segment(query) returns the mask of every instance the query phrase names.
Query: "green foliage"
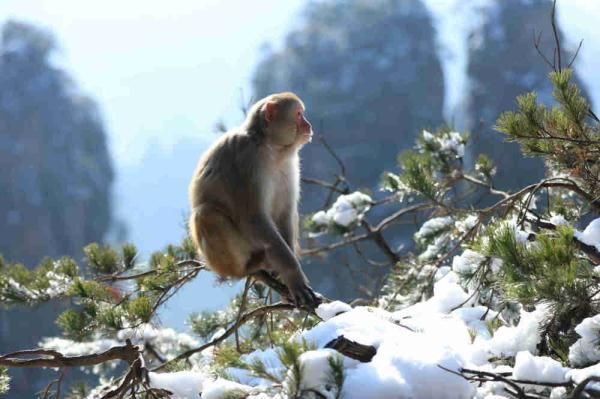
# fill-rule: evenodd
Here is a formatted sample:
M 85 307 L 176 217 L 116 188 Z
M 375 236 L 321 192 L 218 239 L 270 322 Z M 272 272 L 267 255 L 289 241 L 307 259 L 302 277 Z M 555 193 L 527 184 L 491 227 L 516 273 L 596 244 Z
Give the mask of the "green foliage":
M 63 331 L 66 337 L 76 340 L 90 339 L 92 332 L 89 328 L 90 323 L 94 320 L 93 315 L 85 311 L 77 311 L 73 309 L 68 309 L 61 314 L 56 321 Z
M 127 243 L 121 247 L 122 254 L 121 256 L 123 261 L 123 265 L 126 270 L 131 269 L 135 266 L 135 262 L 137 255 L 137 248 L 133 244 Z
M 432 199 L 436 199 L 438 192 L 436 184 L 433 177 L 433 164 L 431 158 L 426 154 L 419 154 L 413 151 L 407 151 L 400 156 L 399 162 L 403 172 L 400 179 L 403 184 L 412 190 L 421 194 L 427 198 Z
M 206 340 L 213 336 L 215 332 L 225 324 L 227 323 L 226 317 L 224 312 L 214 312 L 204 311 L 199 314 L 191 314 L 188 318 L 188 322 L 193 332 L 197 335 Z
M 181 245 L 181 249 L 184 254 L 190 259 L 197 257 L 197 250 L 193 241 L 191 237 L 187 237 L 182 241 Z
M 67 394 L 66 399 L 84 399 L 88 396 L 90 389 L 88 385 L 84 383 L 80 382 L 77 382 L 72 385 L 71 386 L 68 393 Z
M 212 366 L 213 369 L 217 371 L 218 374 L 223 374 L 224 370 L 229 367 L 233 367 L 247 369 L 250 367 L 240 359 L 241 355 L 237 350 L 234 344 L 229 342 L 225 342 L 217 347 L 214 352 L 214 360 Z
M 553 95 L 559 105 L 549 109 L 539 103 L 534 92 L 517 97 L 518 112 L 506 112 L 501 115 L 496 124 L 496 129 L 506 134 L 508 139 L 520 143 L 525 153 L 542 156 L 557 172 L 561 172 L 579 181 L 589 194 L 587 198 L 597 198 L 600 193 L 600 188 L 597 183 L 600 170 L 596 161 L 598 152 L 600 148 L 600 131 L 597 123 L 588 124 L 587 119 L 590 110 L 588 102 L 583 98 L 579 89 L 572 81 L 572 71 L 567 69 L 559 72 L 550 73 L 550 79 L 554 86 Z
M 110 274 L 119 270 L 119 257 L 116 251 L 110 247 L 107 246 L 103 247 L 95 243 L 87 245 L 84 249 L 84 252 L 86 256 L 88 265 L 93 269 L 101 273 Z
M 76 264 L 71 258 L 64 257 L 54 261 L 48 258 L 44 259 L 37 267 L 31 270 L 20 264 L 7 265 L 0 269 L 0 300 L 5 303 L 35 303 L 62 296 L 67 292 L 73 279 L 78 274 L 79 270 Z
M 480 174 L 487 180 L 491 180 L 494 174 L 496 169 L 492 161 L 489 157 L 484 154 L 479 154 L 477 161 L 475 165 L 475 170 Z
M 128 316 L 130 320 L 135 321 L 140 321 L 145 323 L 149 322 L 152 317 L 154 312 L 152 300 L 148 296 L 142 295 L 129 301 L 127 305 Z
M 336 399 L 340 398 L 341 392 L 345 377 L 344 374 L 344 369 L 343 365 L 344 361 L 342 356 L 335 355 L 328 358 L 329 368 L 330 366 L 331 381 L 336 388 L 337 394 Z
M 305 340 L 300 343 L 293 341 L 289 341 L 282 343 L 278 350 L 278 356 L 283 365 L 288 369 L 288 374 L 285 382 L 285 386 L 287 394 L 292 397 L 296 397 L 300 392 L 300 387 L 303 371 L 299 359 L 300 355 L 305 352 L 314 348 L 314 346 L 309 345 Z
M 542 300 L 552 301 L 556 303 L 574 302 L 585 300 L 592 271 L 590 264 L 579 260 L 577 256 L 577 248 L 573 239 L 573 230 L 564 226 L 559 226 L 555 232 L 542 232 L 536 235 L 535 242 L 530 245 L 518 242 L 512 229 L 507 226 L 501 226 L 494 231 L 493 227 L 489 233 L 489 243 L 486 251 L 488 255 L 500 258 L 503 262 L 501 272 L 501 280 L 509 296 L 527 304 L 532 304 Z

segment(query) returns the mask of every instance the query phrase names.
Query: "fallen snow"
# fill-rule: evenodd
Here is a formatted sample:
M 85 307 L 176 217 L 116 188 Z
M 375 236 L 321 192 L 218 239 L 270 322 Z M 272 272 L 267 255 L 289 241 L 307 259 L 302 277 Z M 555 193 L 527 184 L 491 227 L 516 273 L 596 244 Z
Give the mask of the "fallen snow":
M 430 219 L 423 224 L 419 230 L 415 233 L 414 237 L 416 241 L 420 241 L 440 232 L 446 230 L 450 226 L 454 224 L 454 220 L 450 215 L 445 217 L 438 217 Z
M 341 359 L 343 362 L 343 357 L 336 351 L 332 349 L 320 349 L 318 350 L 308 351 L 300 355 L 299 362 L 303 371 L 300 383 L 300 390 L 313 390 L 318 392 L 327 399 L 336 399 L 338 392 L 338 388 L 331 379 L 331 367 L 330 362 L 336 359 Z
M 550 221 L 552 224 L 557 225 L 566 225 L 570 224 L 568 222 L 563 215 L 559 214 L 555 214 L 551 216 Z
M 365 212 L 369 210 L 373 202 L 371 197 L 363 193 L 357 191 L 346 195 L 340 195 L 331 207 L 331 208 L 326 211 L 319 211 L 312 216 L 312 222 L 319 226 L 326 226 L 333 223 L 343 227 L 347 227 L 361 220 Z
M 514 356 L 521 351 L 528 351 L 532 353 L 536 353 L 536 348 L 541 339 L 540 331 L 542 323 L 548 315 L 548 310 L 547 306 L 539 305 L 535 311 L 531 312 L 521 311 L 521 316 L 518 325 L 513 327 L 506 326 L 502 326 L 497 330 L 492 338 L 488 343 L 488 349 L 490 353 L 501 357 Z
M 575 331 L 581 338 L 570 347 L 569 354 L 569 359 L 570 363 L 576 366 L 582 366 L 591 364 L 591 363 L 600 361 L 600 313 L 598 315 L 584 319 L 580 324 L 575 327 Z
M 333 302 L 321 304 L 315 311 L 320 318 L 324 320 L 328 320 L 333 317 L 337 315 L 352 310 L 351 306 L 343 302 L 339 301 L 333 301 Z
M 201 399 L 212 399 L 235 398 L 245 398 L 252 391 L 252 387 L 224 379 L 220 378 L 213 381 L 209 381 L 202 392 Z M 190 396 L 191 398 L 196 396 Z
M 595 247 L 600 252 L 600 218 L 597 218 L 588 224 L 588 225 L 583 232 L 576 230 L 574 236 L 579 240 L 585 244 Z
M 513 377 L 516 379 L 540 382 L 567 382 L 566 373 L 568 369 L 564 367 L 557 361 L 548 357 L 540 357 L 532 355 L 530 352 L 524 351 L 517 352 L 515 359 L 515 365 L 513 371 Z
M 481 254 L 470 249 L 466 249 L 461 255 L 458 255 L 453 258 L 452 266 L 452 270 L 457 273 L 461 274 L 465 274 L 469 275 L 474 273 L 479 266 L 484 262 L 486 258 Z
M 428 143 L 435 145 L 443 152 L 450 153 L 456 157 L 460 158 L 464 157 L 465 149 L 465 141 L 463 137 L 457 132 L 446 132 L 436 135 L 431 133 L 426 130 L 423 130 L 422 135 L 423 140 Z
M 164 373 L 159 373 L 149 372 L 150 387 L 167 390 L 173 394 L 173 399 L 178 399 L 197 398 L 203 390 L 204 382 L 209 379 L 204 373 L 191 371 L 178 371 L 180 372 Z

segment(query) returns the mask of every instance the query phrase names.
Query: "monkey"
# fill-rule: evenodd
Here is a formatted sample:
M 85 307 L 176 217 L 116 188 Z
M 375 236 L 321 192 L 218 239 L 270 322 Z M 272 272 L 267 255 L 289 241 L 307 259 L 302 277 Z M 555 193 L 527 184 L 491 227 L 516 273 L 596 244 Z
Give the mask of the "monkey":
M 289 298 L 297 307 L 316 308 L 322 299 L 311 288 L 299 262 L 298 225 L 298 204 L 300 189 L 299 150 L 312 139 L 313 129 L 305 114 L 305 106 L 301 99 L 293 92 L 283 92 L 270 95 L 258 101 L 250 108 L 242 125 L 220 137 L 200 158 L 189 187 L 189 197 L 191 208 L 189 227 L 191 237 L 199 253 L 204 256 L 210 268 L 222 277 L 239 278 L 266 272 L 279 277 L 289 292 Z

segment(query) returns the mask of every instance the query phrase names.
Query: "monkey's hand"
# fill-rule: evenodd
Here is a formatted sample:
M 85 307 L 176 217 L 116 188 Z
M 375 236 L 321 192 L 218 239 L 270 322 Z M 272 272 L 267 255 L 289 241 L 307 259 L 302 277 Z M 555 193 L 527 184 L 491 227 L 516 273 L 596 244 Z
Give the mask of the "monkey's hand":
M 286 273 L 280 276 L 287 287 L 289 291 L 289 298 L 296 307 L 305 307 L 311 309 L 316 309 L 322 301 L 322 297 L 316 294 L 313 289 L 309 286 L 308 281 L 303 272 L 299 270 L 294 270 L 296 271 Z

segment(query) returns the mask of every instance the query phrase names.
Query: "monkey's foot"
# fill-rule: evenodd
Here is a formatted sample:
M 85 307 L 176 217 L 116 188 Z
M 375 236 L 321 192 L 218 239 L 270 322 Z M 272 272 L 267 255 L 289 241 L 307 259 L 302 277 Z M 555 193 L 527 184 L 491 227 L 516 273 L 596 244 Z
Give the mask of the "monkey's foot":
M 294 290 L 291 293 L 289 288 L 275 277 L 274 275 L 264 270 L 261 270 L 252 274 L 252 277 L 266 285 L 280 295 L 283 302 L 287 303 L 291 303 L 298 307 L 313 310 L 323 302 L 327 302 L 329 301 L 322 295 L 313 291 L 311 287 L 305 285 L 298 290 Z

